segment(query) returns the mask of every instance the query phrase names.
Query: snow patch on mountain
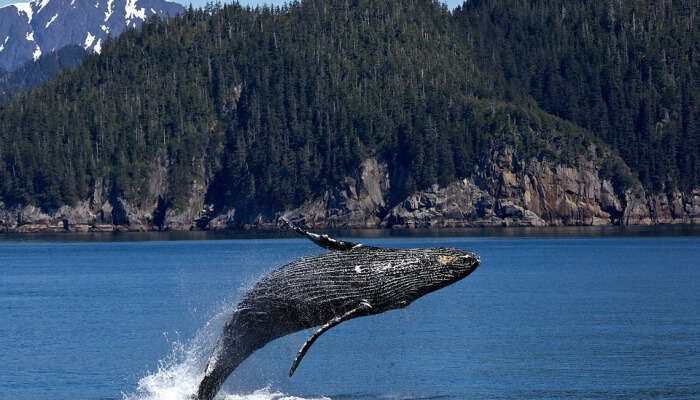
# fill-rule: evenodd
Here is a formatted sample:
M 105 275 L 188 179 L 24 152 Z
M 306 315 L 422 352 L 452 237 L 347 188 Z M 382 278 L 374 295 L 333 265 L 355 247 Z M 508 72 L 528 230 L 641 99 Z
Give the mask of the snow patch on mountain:
M 17 10 L 18 15 L 22 15 L 23 12 L 26 16 L 29 22 L 30 22 L 32 21 L 33 13 L 32 5 L 28 2 L 24 2 L 22 3 L 18 3 L 10 4 L 6 6 L 0 8 L 11 7 L 15 7 Z
M 100 52 L 108 37 L 116 37 L 126 29 L 136 28 L 151 15 L 176 15 L 184 10 L 183 6 L 161 0 L 9 0 L 18 2 L 1 7 L 0 24 L 0 70 L 12 71 L 26 62 L 37 58 L 42 54 L 70 45 L 78 45 L 90 51 Z M 10 36 L 15 39 L 3 43 L 3 39 Z M 21 39 L 23 34 L 27 41 Z
M 45 29 L 49 27 L 56 19 L 58 17 L 58 13 L 57 13 L 46 23 L 45 28 Z
M 50 0 L 41 0 L 41 2 L 39 4 L 39 8 L 36 12 L 37 14 L 39 13 L 49 4 Z M 31 4 L 34 1 L 30 1 Z
M 87 49 L 90 47 L 95 39 L 95 36 L 90 33 L 92 32 L 87 32 L 87 35 L 84 42 L 84 48 Z
M 107 22 L 108 20 L 111 16 L 113 12 L 113 10 L 112 8 L 114 0 L 108 0 L 107 5 L 107 10 L 105 13 L 105 17 L 104 22 Z
M 136 4 L 138 0 L 127 0 L 125 7 L 125 14 L 126 12 L 125 19 L 128 21 L 134 18 L 138 18 L 142 20 L 142 21 L 146 19 L 145 8 L 137 9 Z

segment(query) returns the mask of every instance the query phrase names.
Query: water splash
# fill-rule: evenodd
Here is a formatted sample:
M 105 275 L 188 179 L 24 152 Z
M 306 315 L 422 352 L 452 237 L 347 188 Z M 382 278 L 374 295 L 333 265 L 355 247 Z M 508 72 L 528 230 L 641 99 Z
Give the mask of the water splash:
M 221 310 L 200 329 L 189 343 L 185 344 L 178 339 L 173 342 L 171 353 L 166 357 L 158 362 L 158 371 L 148 374 L 140 379 L 135 393 L 121 395 L 124 400 L 190 400 L 203 376 L 203 367 L 225 320 L 230 311 Z
M 204 374 L 204 367 L 211 351 L 220 333 L 226 319 L 231 314 L 231 304 L 224 304 L 218 313 L 205 324 L 187 344 L 183 343 L 178 339 L 173 342 L 171 353 L 158 363 L 158 368 L 156 372 L 150 373 L 139 380 L 136 392 L 128 394 L 122 393 L 122 400 L 191 400 Z M 310 399 L 289 395 L 273 390 L 269 386 L 247 394 L 228 393 L 223 390 L 217 395 L 216 400 L 331 400 L 326 397 Z
M 326 397 L 311 399 L 287 395 L 280 392 L 276 392 L 272 391 L 268 386 L 267 388 L 259 389 L 252 393 L 243 395 L 235 394 L 224 394 L 222 399 L 227 400 L 332 400 Z

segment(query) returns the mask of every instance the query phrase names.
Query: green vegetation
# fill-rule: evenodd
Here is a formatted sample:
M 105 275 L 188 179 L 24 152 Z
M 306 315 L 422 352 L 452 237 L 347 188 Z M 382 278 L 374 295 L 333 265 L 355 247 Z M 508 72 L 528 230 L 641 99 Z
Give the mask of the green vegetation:
M 615 149 L 638 176 L 645 187 L 653 192 L 667 191 L 678 188 L 687 192 L 700 185 L 700 102 L 698 89 L 700 82 L 700 33 L 697 20 L 699 1 L 664 1 L 640 0 L 629 1 L 599 0 L 584 2 L 569 0 L 470 0 L 454 12 L 463 30 L 463 37 L 477 56 L 473 58 L 492 76 L 493 90 L 506 100 L 520 102 L 531 96 L 544 110 L 588 129 Z
M 389 163 L 393 196 L 397 199 L 434 183 L 446 184 L 473 173 L 495 144 L 510 143 L 524 156 L 573 163 L 591 143 L 607 147 L 584 130 L 541 111 L 531 96 L 514 94 L 522 85 L 498 66 L 477 66 L 482 50 L 464 33 L 471 22 L 465 15 L 467 6 L 454 18 L 442 4 L 426 0 L 403 0 L 390 2 L 309 0 L 280 8 L 245 9 L 238 5 L 212 6 L 166 21 L 155 19 L 103 45 L 101 56 L 91 55 L 76 69 L 58 74 L 51 82 L 0 108 L 0 197 L 4 202 L 55 207 L 89 198 L 96 182 L 105 182 L 112 197 L 121 196 L 139 204 L 146 196 L 150 174 L 159 164 L 168 170 L 167 196 L 162 201 L 176 208 L 184 205 L 194 180 L 211 182 L 207 198 L 218 209 L 234 206 L 243 216 L 295 206 L 354 173 L 362 159 L 373 155 Z M 622 188 L 634 181 L 624 163 L 610 155 L 605 172 Z M 692 170 L 680 162 L 668 180 L 675 182 Z M 585 123 L 606 141 L 612 129 L 603 134 Z M 698 136 L 692 126 L 680 131 Z M 570 115 L 559 115 L 580 123 Z

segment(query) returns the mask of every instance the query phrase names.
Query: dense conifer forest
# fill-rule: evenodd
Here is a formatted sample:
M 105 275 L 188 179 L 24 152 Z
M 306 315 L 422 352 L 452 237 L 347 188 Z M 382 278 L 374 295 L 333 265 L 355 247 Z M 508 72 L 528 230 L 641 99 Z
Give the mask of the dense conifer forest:
M 282 7 L 250 9 L 237 5 L 211 6 L 165 21 L 155 18 L 103 45 L 101 55 L 89 55 L 76 69 L 59 73 L 51 82 L 0 108 L 0 200 L 10 204 L 35 204 L 49 208 L 89 198 L 97 182 L 109 187 L 109 196 L 127 198 L 138 204 L 145 194 L 149 173 L 160 166 L 169 172 L 166 203 L 177 209 L 186 202 L 193 181 L 210 180 L 207 201 L 216 207 L 261 212 L 295 206 L 351 175 L 366 156 L 378 157 L 388 164 L 395 199 L 436 183 L 444 185 L 473 173 L 495 142 L 513 144 L 524 156 L 572 163 L 591 143 L 616 148 L 651 191 L 679 187 L 685 190 L 698 186 L 697 31 L 685 7 L 668 1 L 668 17 L 652 20 L 652 12 L 634 14 L 635 24 L 645 24 L 642 39 L 627 31 L 630 10 L 615 10 L 615 23 L 602 19 L 604 5 L 583 9 L 567 2 L 471 1 L 453 14 L 438 2 L 426 0 L 374 1 L 305 0 Z M 621 189 L 636 179 L 614 156 L 606 172 Z M 560 15 L 564 6 L 571 22 L 546 31 L 547 20 Z M 534 15 L 546 18 L 536 29 Z
M 700 25 L 700 0 L 631 1 L 601 0 L 585 2 L 566 0 L 470 0 L 455 11 L 455 18 L 462 27 L 464 40 L 475 53 L 474 59 L 484 71 L 492 72 L 490 83 L 500 97 L 510 101 L 528 101 L 521 94 L 528 94 L 546 111 L 584 127 L 613 147 L 637 174 L 644 186 L 652 192 L 676 190 L 689 191 L 700 184 Z

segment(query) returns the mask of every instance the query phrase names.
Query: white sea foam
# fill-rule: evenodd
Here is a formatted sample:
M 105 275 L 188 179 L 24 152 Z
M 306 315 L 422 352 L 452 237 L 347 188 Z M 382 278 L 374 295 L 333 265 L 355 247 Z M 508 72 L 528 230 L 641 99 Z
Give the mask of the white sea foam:
M 280 392 L 272 391 L 269 387 L 267 388 L 260 389 L 248 394 L 223 394 L 222 399 L 227 400 L 330 400 L 330 398 L 324 397 L 319 398 L 311 399 L 289 395 Z
M 213 348 L 226 319 L 230 314 L 232 307 L 231 303 L 221 306 L 221 311 L 207 322 L 187 344 L 183 343 L 179 340 L 173 341 L 171 353 L 158 363 L 158 368 L 156 372 L 150 373 L 140 379 L 135 392 L 121 395 L 123 400 L 190 400 L 203 377 L 204 366 Z M 310 399 L 289 395 L 275 390 L 270 387 L 265 387 L 250 393 L 228 393 L 223 390 L 217 395 L 216 400 L 331 400 L 325 397 Z

